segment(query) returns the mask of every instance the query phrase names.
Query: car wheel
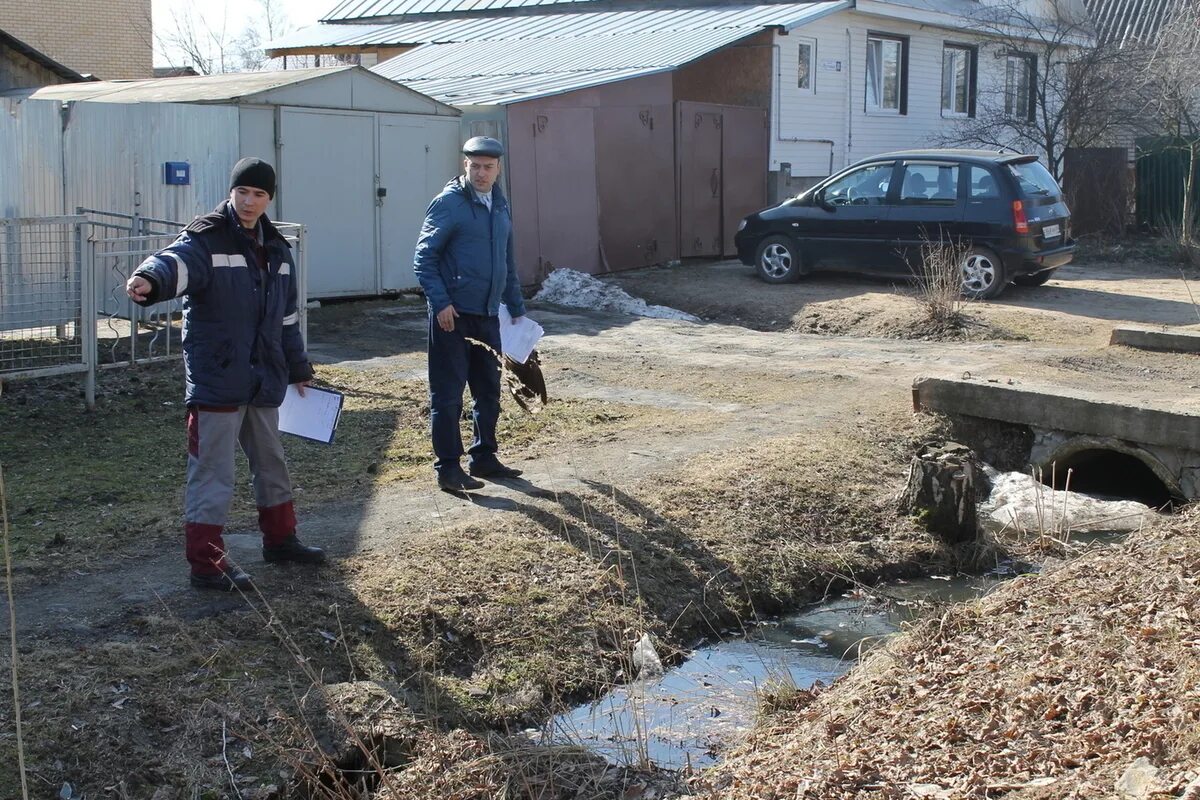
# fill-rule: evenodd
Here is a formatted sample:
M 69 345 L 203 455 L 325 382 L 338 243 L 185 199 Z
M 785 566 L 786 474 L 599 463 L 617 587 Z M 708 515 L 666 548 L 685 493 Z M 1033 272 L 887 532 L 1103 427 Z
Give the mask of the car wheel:
M 800 275 L 800 254 L 794 241 L 786 236 L 775 235 L 765 238 L 758 246 L 756 258 L 756 269 L 759 276 L 767 283 L 777 284 L 797 281 Z
M 984 247 L 972 246 L 963 257 L 961 270 L 962 276 L 961 291 L 964 297 L 972 299 L 991 299 L 1000 294 L 1007 284 L 1003 263 L 993 251 Z
M 1020 286 L 1029 287 L 1034 287 L 1044 285 L 1055 273 L 1057 269 L 1049 269 L 1037 273 L 1015 276 L 1013 279 L 1013 283 Z

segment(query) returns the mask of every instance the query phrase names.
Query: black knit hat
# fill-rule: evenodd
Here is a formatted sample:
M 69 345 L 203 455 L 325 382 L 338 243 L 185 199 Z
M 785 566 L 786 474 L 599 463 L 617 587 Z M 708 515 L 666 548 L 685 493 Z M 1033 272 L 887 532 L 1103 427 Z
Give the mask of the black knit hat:
M 273 198 L 276 190 L 276 175 L 272 166 L 258 158 L 249 157 L 242 159 L 235 164 L 230 177 L 230 191 L 239 186 L 256 188 L 264 190 Z

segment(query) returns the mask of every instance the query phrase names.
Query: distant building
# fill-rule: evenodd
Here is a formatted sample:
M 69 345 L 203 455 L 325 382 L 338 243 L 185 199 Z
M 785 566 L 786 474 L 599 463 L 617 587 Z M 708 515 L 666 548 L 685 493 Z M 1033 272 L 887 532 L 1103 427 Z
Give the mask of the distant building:
M 153 73 L 153 49 L 151 0 L 0 0 L 0 30 L 74 72 L 106 80 L 150 78 Z
M 75 82 L 85 80 L 83 75 L 61 64 L 0 29 L 0 92 L 12 89 L 31 88 L 46 85 Z
M 180 67 L 155 67 L 153 70 L 153 78 L 160 78 L 197 76 L 201 75 L 192 66 L 188 65 Z

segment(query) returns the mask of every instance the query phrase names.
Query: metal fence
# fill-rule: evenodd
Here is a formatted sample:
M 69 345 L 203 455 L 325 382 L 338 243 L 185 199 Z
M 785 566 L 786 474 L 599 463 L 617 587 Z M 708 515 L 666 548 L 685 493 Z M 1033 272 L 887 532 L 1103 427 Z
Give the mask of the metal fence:
M 1136 184 L 1137 220 L 1139 227 L 1156 230 L 1165 227 L 1182 227 L 1183 199 L 1189 165 L 1188 143 L 1184 140 L 1165 137 L 1149 137 L 1137 139 Z M 1194 212 L 1200 210 L 1200 165 L 1197 166 L 1193 189 L 1192 208 Z
M 24 378 L 75 372 L 84 372 L 86 406 L 93 408 L 97 370 L 178 357 L 182 351 L 182 299 L 173 299 L 145 308 L 133 303 L 124 292 L 126 280 L 144 259 L 171 243 L 184 225 L 171 221 L 84 209 L 76 216 L 0 220 L 0 335 L 0 379 Z M 302 337 L 307 341 L 305 230 L 301 224 L 275 223 L 292 247 L 300 278 L 297 286 Z
M 95 324 L 94 293 L 88 259 L 87 218 L 80 216 L 58 216 L 54 217 L 0 219 L 0 377 L 23 377 L 81 372 L 86 374 L 86 392 L 90 406 L 94 398 Z

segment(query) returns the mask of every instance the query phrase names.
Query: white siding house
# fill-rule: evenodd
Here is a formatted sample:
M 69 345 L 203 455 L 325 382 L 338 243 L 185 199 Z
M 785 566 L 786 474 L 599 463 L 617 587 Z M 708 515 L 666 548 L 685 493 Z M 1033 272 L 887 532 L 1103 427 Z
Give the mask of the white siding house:
M 1045 68 L 1034 57 L 1011 52 L 1010 47 L 980 32 L 977 19 L 965 15 L 968 5 L 978 12 L 981 3 L 958 3 L 964 14 L 930 13 L 910 6 L 873 0 L 858 0 L 855 7 L 774 35 L 776 61 L 770 170 L 780 173 L 780 195 L 799 190 L 845 165 L 882 152 L 937 146 L 989 104 L 1004 104 L 1006 113 L 1027 116 L 1033 112 L 1031 83 L 1037 70 Z

